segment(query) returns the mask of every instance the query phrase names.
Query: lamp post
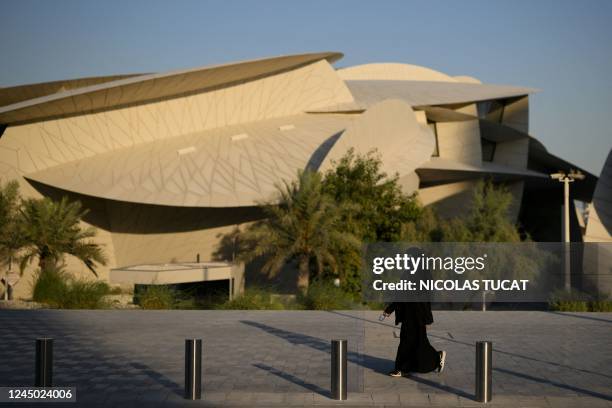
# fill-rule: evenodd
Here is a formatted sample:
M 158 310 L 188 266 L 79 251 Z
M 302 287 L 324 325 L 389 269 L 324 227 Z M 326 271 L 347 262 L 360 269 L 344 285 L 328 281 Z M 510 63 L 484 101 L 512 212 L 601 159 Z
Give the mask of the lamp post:
M 551 179 L 564 183 L 563 225 L 563 241 L 565 244 L 564 252 L 565 258 L 565 279 L 564 286 L 566 291 L 571 291 L 570 258 L 569 246 L 570 240 L 569 211 L 569 183 L 579 180 L 582 180 L 586 177 L 581 172 L 572 169 L 567 173 L 560 171 L 550 175 Z

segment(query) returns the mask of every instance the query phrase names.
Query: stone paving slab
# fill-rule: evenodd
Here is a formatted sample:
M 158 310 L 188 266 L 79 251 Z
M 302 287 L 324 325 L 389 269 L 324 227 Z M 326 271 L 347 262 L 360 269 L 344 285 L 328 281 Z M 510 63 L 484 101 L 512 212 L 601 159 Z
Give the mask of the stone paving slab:
M 494 345 L 493 402 L 487 406 L 538 407 L 569 406 L 612 407 L 612 314 L 525 312 L 434 312 L 435 323 L 430 327 L 429 336 L 435 348 L 448 350 L 447 368 L 443 374 L 422 374 L 401 378 L 390 378 L 386 374 L 392 367 L 398 340 L 393 335 L 394 326 L 388 321 L 378 322 L 378 312 L 250 311 L 114 311 L 0 310 L 0 386 L 25 386 L 33 384 L 34 342 L 36 337 L 47 336 L 55 338 L 55 385 L 77 386 L 77 403 L 70 406 L 325 406 L 483 406 L 474 400 L 474 345 L 477 340 L 492 340 Z M 182 399 L 184 376 L 184 338 L 203 338 L 203 376 L 204 400 L 191 402 Z M 347 338 L 349 346 L 349 401 L 337 402 L 329 399 L 330 369 L 330 342 L 331 338 Z

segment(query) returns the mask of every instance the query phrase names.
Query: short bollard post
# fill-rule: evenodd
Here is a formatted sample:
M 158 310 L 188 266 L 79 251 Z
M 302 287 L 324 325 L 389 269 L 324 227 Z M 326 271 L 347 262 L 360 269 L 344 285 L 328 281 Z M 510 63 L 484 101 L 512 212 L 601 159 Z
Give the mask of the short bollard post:
M 185 399 L 194 400 L 201 399 L 202 384 L 201 373 L 201 363 L 202 343 L 202 339 L 185 339 Z
M 36 341 L 35 384 L 36 387 L 52 387 L 53 361 L 53 338 L 38 338 Z
M 480 402 L 490 402 L 492 398 L 492 342 L 488 341 L 478 341 L 476 344 L 476 382 L 475 386 L 476 400 Z
M 347 340 L 339 340 L 335 339 L 331 341 L 331 397 L 336 400 L 347 400 Z

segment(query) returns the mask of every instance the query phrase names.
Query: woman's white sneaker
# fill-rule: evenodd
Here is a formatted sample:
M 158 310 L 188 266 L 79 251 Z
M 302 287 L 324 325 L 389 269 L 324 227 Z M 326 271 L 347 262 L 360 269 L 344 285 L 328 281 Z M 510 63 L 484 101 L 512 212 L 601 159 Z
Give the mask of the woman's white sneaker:
M 444 350 L 439 352 L 440 358 L 438 369 L 437 373 L 442 373 L 445 367 L 446 351 L 445 352 Z

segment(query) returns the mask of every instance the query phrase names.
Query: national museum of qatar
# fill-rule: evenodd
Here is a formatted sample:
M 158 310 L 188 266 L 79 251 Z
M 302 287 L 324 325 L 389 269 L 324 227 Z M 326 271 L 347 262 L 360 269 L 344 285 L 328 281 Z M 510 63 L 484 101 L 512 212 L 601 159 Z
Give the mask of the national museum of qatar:
M 550 180 L 550 173 L 577 168 L 587 176 L 571 188 L 572 241 L 609 239 L 612 160 L 606 162 L 607 184 L 599 187 L 597 177 L 554 155 L 529 130 L 529 97 L 538 90 L 523 87 L 486 84 L 471 76 L 452 76 L 421 66 L 396 63 L 376 63 L 340 68 L 334 66 L 343 56 L 335 51 L 268 58 L 168 72 L 94 77 L 0 88 L 0 176 L 3 181 L 18 180 L 23 197 L 70 197 L 89 210 L 84 222 L 97 228 L 97 239 L 108 256 L 108 264 L 97 271 L 100 277 L 116 284 L 175 283 L 230 279 L 234 288 L 244 285 L 244 268 L 231 261 L 232 254 L 221 255 L 218 247 L 226 234 L 261 217 L 259 204 L 274 197 L 277 183 L 295 178 L 299 168 L 326 171 L 351 148 L 362 155 L 376 148 L 386 174 L 397 174 L 402 188 L 408 193 L 417 192 L 422 205 L 434 206 L 441 216 L 460 216 L 476 182 L 485 177 L 506 185 L 515 198 L 510 215 L 536 241 L 561 241 L 562 184 Z M 594 197 L 606 204 L 592 211 L 593 222 L 585 226 L 573 202 L 597 206 Z M 17 297 L 29 290 L 31 269 L 15 288 Z M 68 260 L 71 271 L 88 274 L 84 265 Z

